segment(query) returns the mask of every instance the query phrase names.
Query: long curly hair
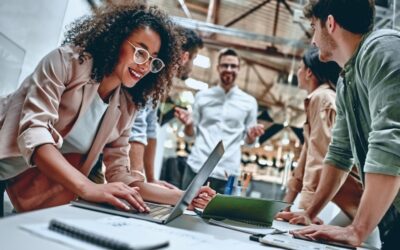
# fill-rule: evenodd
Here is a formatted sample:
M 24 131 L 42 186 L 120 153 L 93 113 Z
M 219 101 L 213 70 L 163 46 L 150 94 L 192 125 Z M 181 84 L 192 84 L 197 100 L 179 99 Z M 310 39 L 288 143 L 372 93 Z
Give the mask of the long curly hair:
M 93 68 L 90 76 L 99 83 L 106 76 L 112 73 L 117 64 L 120 48 L 123 42 L 135 31 L 148 27 L 160 35 L 161 45 L 158 56 L 165 64 L 164 68 L 156 74 L 150 73 L 143 78 L 132 88 L 125 88 L 130 94 L 134 103 L 140 107 L 144 106 L 147 101 L 151 98 L 154 105 L 168 92 L 171 86 L 174 73 L 174 67 L 179 62 L 180 54 L 180 41 L 177 37 L 174 24 L 167 15 L 156 6 L 149 6 L 140 3 L 127 6 L 110 6 L 100 9 L 93 16 L 85 16 L 72 23 L 71 28 L 66 32 L 63 44 L 71 44 L 82 48 L 81 55 L 81 59 L 85 58 L 84 54 L 89 53 L 93 59 Z

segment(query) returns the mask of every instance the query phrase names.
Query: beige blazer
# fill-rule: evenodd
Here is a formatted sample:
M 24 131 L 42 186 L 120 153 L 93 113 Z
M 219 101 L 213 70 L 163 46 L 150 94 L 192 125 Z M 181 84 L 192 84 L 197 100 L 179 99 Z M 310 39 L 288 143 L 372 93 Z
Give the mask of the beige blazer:
M 305 100 L 306 122 L 304 125 L 304 143 L 297 166 L 292 173 L 292 176 L 288 183 L 288 189 L 301 193 L 299 208 L 306 209 L 308 208 L 313 198 L 318 185 L 324 183 L 320 183 L 321 174 L 323 167 L 323 162 L 331 139 L 332 129 L 335 122 L 336 112 L 335 100 L 336 94 L 333 90 L 331 90 L 328 84 L 323 84 L 311 93 Z M 362 193 L 362 187 L 361 183 L 357 177 L 357 173 L 355 169 L 348 177 L 336 195 L 333 200 L 347 215 L 353 218 L 356 212 Z
M 84 113 L 97 93 L 99 84 L 91 79 L 92 60 L 89 54 L 79 59 L 79 47 L 65 46 L 54 50 L 42 59 L 33 73 L 27 77 L 17 91 L 0 99 L 0 159 L 23 156 L 27 162 L 26 169 L 33 166 L 31 158 L 36 147 L 43 144 L 50 143 L 61 149 L 63 138 L 67 136 L 80 116 Z M 129 149 L 128 141 L 133 118 L 136 108 L 129 95 L 125 90 L 118 88 L 110 99 L 108 110 L 105 113 L 98 131 L 91 147 L 80 167 L 83 173 L 88 173 L 98 158 L 100 153 L 104 154 L 103 160 L 106 166 L 106 177 L 109 182 L 121 181 L 127 184 L 137 181 L 143 181 L 142 176 L 130 174 L 130 164 L 128 155 Z M 14 177 L 24 171 L 24 170 L 13 173 Z

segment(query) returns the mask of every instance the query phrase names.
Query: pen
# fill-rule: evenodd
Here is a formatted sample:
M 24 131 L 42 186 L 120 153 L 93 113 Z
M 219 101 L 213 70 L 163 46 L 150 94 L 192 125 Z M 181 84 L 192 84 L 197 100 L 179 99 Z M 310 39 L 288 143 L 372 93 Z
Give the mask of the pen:
M 259 239 L 264 237 L 267 235 L 265 234 L 253 234 L 248 238 L 252 241 L 256 241 L 259 242 Z M 268 234 L 274 235 L 287 233 L 288 231 L 276 229 L 272 232 Z
M 249 172 L 246 176 L 243 186 L 243 187 L 245 190 L 248 186 L 252 177 L 252 174 L 250 173 Z

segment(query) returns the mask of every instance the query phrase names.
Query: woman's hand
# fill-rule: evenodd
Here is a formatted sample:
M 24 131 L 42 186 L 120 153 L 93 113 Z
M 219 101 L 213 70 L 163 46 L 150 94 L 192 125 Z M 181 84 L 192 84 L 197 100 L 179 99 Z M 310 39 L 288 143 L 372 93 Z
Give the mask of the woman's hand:
M 91 183 L 84 187 L 81 194 L 79 194 L 80 197 L 86 200 L 94 202 L 104 202 L 112 205 L 122 210 L 132 210 L 131 206 L 132 207 L 140 212 L 149 212 L 150 210 L 146 205 L 143 200 L 141 196 L 138 192 L 139 188 L 137 187 L 131 187 L 121 182 L 116 182 L 112 183 L 104 184 L 99 184 Z
M 192 201 L 188 208 L 189 210 L 193 210 L 195 208 L 203 209 L 207 206 L 208 202 L 212 200 L 212 198 L 216 195 L 216 191 L 207 186 L 202 186 L 197 195 Z
M 313 224 L 321 225 L 323 222 L 322 220 L 316 217 L 314 218 L 310 218 L 310 217 L 305 211 L 293 212 L 292 212 L 283 211 L 278 213 L 275 217 L 275 219 L 279 220 L 283 220 L 288 222 L 291 224 L 305 225 L 307 226 Z

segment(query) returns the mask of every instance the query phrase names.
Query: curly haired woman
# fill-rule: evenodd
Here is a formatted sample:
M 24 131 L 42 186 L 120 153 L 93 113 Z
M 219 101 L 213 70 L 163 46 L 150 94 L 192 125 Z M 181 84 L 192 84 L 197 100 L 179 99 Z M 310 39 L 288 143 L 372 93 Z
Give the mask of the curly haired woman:
M 156 7 L 137 4 L 130 6 L 108 8 L 100 11 L 96 15 L 79 19 L 67 33 L 63 46 L 56 49 L 43 58 L 33 73 L 27 77 L 17 91 L 0 100 L 0 180 L 7 185 L 7 191 L 13 204 L 17 211 L 25 211 L 65 204 L 78 196 L 93 202 L 105 202 L 121 209 L 129 209 L 122 199 L 141 212 L 149 211 L 139 191 L 148 196 L 163 196 L 170 197 L 169 203 L 175 203 L 178 199 L 175 194 L 161 194 L 150 186 L 141 185 L 140 191 L 136 184 L 143 182 L 143 176 L 130 172 L 128 152 L 129 148 L 128 140 L 135 111 L 151 98 L 156 102 L 170 88 L 174 67 L 179 61 L 179 43 L 175 37 L 173 25 L 168 17 Z M 95 184 L 86 177 L 101 153 L 103 156 L 108 184 Z M 212 194 L 212 190 L 202 188 L 207 192 Z

